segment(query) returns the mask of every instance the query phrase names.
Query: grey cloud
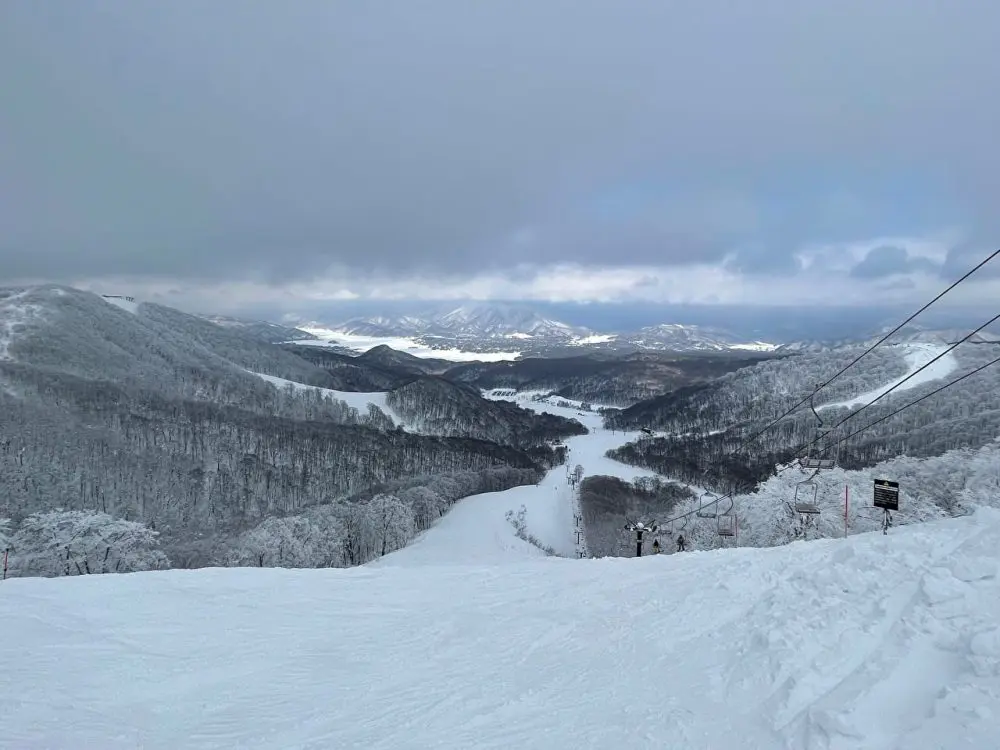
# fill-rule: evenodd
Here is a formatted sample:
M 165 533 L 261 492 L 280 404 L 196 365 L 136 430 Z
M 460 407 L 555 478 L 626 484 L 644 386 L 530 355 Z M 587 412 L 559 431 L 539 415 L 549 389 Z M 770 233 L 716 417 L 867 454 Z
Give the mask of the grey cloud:
M 758 244 L 738 248 L 731 260 L 726 265 L 728 269 L 750 275 L 785 275 L 797 273 L 801 268 L 801 263 L 790 249 L 778 247 L 774 247 Z
M 718 262 L 736 245 L 787 247 L 790 238 L 808 237 L 809 221 L 791 210 L 762 222 L 755 188 L 777 170 L 836 164 L 918 165 L 962 196 L 978 222 L 1000 198 L 1000 155 L 992 145 L 1000 126 L 1000 104 L 988 92 L 1000 73 L 993 30 L 1000 27 L 1000 4 L 849 0 L 831 5 L 785 0 L 675 4 L 622 0 L 583 4 L 567 0 L 484 2 L 316 3 L 6 0 L 0 11 L 0 273 L 1 277 L 121 274 L 284 280 L 313 277 L 332 263 L 348 272 L 403 273 L 417 269 L 475 270 L 527 262 L 677 263 Z M 651 178 L 672 185 L 673 196 L 609 223 L 585 208 L 606 186 Z M 789 257 L 783 249 L 777 255 L 741 253 L 737 262 L 745 270 L 778 271 Z M 834 200 L 832 211 L 848 223 L 858 207 Z M 506 241 L 523 227 L 539 228 L 535 242 Z
M 994 251 L 1000 249 L 1000 238 L 992 247 L 980 241 L 968 241 L 960 244 L 950 249 L 940 269 L 940 276 L 950 282 L 960 278 L 991 256 Z M 969 281 L 1000 278 L 1000 256 L 997 256 L 975 271 L 973 275 L 969 277 Z
M 927 259 L 919 257 L 911 258 L 906 249 L 895 246 L 880 246 L 869 251 L 864 259 L 855 265 L 850 272 L 851 277 L 862 279 L 874 279 L 917 271 L 937 272 L 940 267 Z

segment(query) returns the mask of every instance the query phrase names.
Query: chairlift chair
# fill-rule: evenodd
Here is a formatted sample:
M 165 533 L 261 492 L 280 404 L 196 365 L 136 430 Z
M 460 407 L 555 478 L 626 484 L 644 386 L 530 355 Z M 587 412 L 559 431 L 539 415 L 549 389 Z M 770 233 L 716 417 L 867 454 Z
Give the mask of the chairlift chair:
M 816 409 L 814 400 L 816 392 L 820 389 L 821 385 L 817 385 L 809 400 L 810 407 L 817 421 L 815 440 L 808 446 L 807 455 L 799 459 L 799 464 L 802 469 L 827 470 L 835 468 L 839 457 L 839 442 L 830 446 L 827 440 L 830 429 L 825 427 L 822 419 Z M 826 448 L 820 447 L 820 443 L 826 444 Z
M 718 497 L 710 492 L 706 492 L 699 498 L 699 507 L 695 514 L 700 518 L 713 519 L 718 517 Z M 706 497 L 711 498 L 711 502 L 707 504 L 704 502 Z
M 814 481 L 815 473 L 809 478 L 796 484 L 794 493 L 793 504 L 796 512 L 803 515 L 815 515 L 821 513 L 818 503 L 818 484 Z
M 717 532 L 720 537 L 735 537 L 736 533 L 736 516 L 728 513 L 717 516 Z

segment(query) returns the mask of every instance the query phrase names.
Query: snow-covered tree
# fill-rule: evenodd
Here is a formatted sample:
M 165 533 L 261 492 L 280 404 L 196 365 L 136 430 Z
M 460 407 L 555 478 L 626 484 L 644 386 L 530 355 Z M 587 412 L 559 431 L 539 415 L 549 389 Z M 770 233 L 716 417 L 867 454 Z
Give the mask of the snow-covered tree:
M 331 551 L 338 540 L 332 537 L 329 529 L 324 530 L 310 520 L 300 516 L 280 518 L 270 518 L 255 528 L 241 535 L 234 543 L 226 557 L 225 564 L 233 566 L 284 567 L 318 567 L 329 565 L 332 557 Z
M 383 556 L 404 546 L 413 536 L 415 532 L 414 516 L 410 507 L 393 495 L 380 494 L 373 498 L 367 506 L 374 532 L 374 538 L 378 556 Z
M 114 518 L 104 513 L 85 511 L 56 511 L 29 515 L 19 525 L 10 543 L 12 548 L 11 575 L 55 577 L 53 576 L 143 571 L 169 568 L 169 560 L 158 548 L 157 533 L 139 523 Z
M 415 530 L 420 531 L 426 529 L 443 514 L 447 507 L 445 500 L 437 493 L 428 487 L 420 486 L 403 490 L 398 493 L 400 500 L 409 505 L 413 516 Z

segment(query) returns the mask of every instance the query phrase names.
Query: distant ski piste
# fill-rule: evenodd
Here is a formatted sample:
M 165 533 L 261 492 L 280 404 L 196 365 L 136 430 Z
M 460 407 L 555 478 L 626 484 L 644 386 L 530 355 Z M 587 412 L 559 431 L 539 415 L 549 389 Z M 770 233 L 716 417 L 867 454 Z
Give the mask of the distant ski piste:
M 906 374 L 878 388 L 845 401 L 824 404 L 817 407 L 817 410 L 836 408 L 852 408 L 871 402 L 897 386 L 901 382 L 946 350 L 949 346 L 927 343 L 905 344 L 908 350 L 905 356 L 910 368 Z M 926 383 L 945 378 L 957 369 L 958 362 L 955 356 L 949 353 L 892 392 L 897 393 L 915 388 Z
M 518 538 L 506 516 L 508 510 L 516 513 L 521 506 L 526 508 L 527 529 L 540 542 L 564 557 L 573 557 L 576 549 L 573 516 L 573 492 L 567 482 L 566 473 L 578 464 L 584 468 L 584 477 L 598 474 L 618 476 L 628 481 L 640 476 L 655 476 L 652 471 L 619 463 L 604 455 L 608 450 L 637 438 L 641 433 L 613 433 L 603 428 L 601 414 L 580 410 L 580 402 L 554 396 L 551 400 L 574 404 L 568 407 L 554 405 L 548 400 L 535 399 L 546 394 L 542 391 L 520 392 L 513 396 L 500 396 L 510 390 L 499 389 L 483 393 L 488 398 L 514 400 L 519 406 L 578 420 L 590 430 L 589 434 L 569 437 L 564 442 L 568 449 L 567 464 L 552 469 L 538 485 L 519 486 L 503 491 L 475 495 L 462 499 L 429 529 L 405 547 L 369 564 L 375 566 L 510 564 L 545 555 L 542 550 Z

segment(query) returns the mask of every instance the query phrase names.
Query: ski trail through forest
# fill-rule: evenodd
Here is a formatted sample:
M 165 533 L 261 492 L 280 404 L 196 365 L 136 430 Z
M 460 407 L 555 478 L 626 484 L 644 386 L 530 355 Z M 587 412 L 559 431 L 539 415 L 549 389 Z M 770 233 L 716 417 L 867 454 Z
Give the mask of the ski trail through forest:
M 462 499 L 431 527 L 405 547 L 368 564 L 375 567 L 407 565 L 455 565 L 514 562 L 551 553 L 567 557 L 576 557 L 574 489 L 567 483 L 567 473 L 577 465 L 583 466 L 584 477 L 598 474 L 616 476 L 628 481 L 641 476 L 656 476 L 652 471 L 619 463 L 605 456 L 607 450 L 635 439 L 641 433 L 604 430 L 601 414 L 532 400 L 529 394 L 518 394 L 517 404 L 538 412 L 546 412 L 578 420 L 590 430 L 590 434 L 570 437 L 564 441 L 568 449 L 567 463 L 550 470 L 539 484 L 517 487 L 504 491 L 479 494 Z M 515 515 L 524 506 L 526 532 L 538 544 L 533 544 L 518 537 L 507 516 L 509 511 Z
M 866 393 L 861 394 L 850 399 L 816 406 L 818 411 L 836 408 L 853 408 L 873 401 L 892 389 L 896 388 L 894 394 L 915 388 L 926 383 L 945 378 L 957 369 L 959 365 L 957 358 L 951 353 L 942 357 L 917 375 L 907 380 L 914 373 L 946 350 L 948 346 L 928 343 L 907 344 L 908 351 L 905 357 L 909 366 L 908 371 L 902 376 Z M 900 387 L 895 387 L 905 381 Z

